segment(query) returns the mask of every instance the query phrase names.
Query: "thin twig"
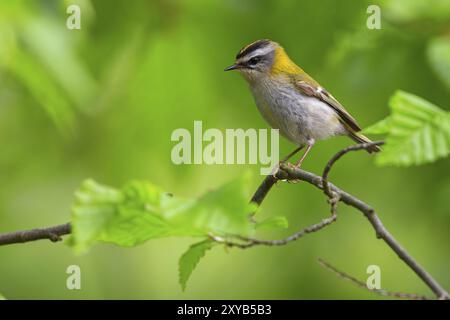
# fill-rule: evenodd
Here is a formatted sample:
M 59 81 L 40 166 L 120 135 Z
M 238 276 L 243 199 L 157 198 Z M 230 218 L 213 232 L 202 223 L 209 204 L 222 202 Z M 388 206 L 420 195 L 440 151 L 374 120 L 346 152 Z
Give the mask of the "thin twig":
M 64 224 L 46 228 L 42 228 L 27 230 L 12 232 L 10 233 L 0 234 L 0 245 L 6 245 L 11 244 L 28 242 L 38 240 L 47 239 L 53 242 L 61 241 L 62 240 L 61 236 L 66 235 L 71 233 L 71 228 L 70 223 Z
M 349 152 L 366 149 L 374 145 L 382 145 L 384 141 L 379 141 L 372 143 L 367 143 L 348 147 L 340 151 L 332 157 L 325 167 L 322 178 L 309 172 L 290 166 L 285 163 L 281 163 L 277 177 L 278 179 L 297 180 L 302 180 L 311 184 L 323 190 L 328 197 L 332 207 L 332 217 L 328 218 L 317 224 L 301 230 L 289 237 L 279 240 L 240 239 L 248 242 L 242 243 L 231 242 L 225 239 L 220 238 L 215 240 L 224 243 L 229 246 L 235 246 L 241 248 L 248 248 L 255 245 L 283 245 L 298 239 L 304 235 L 311 232 L 317 231 L 330 224 L 336 220 L 337 203 L 341 201 L 359 210 L 369 221 L 376 232 L 377 238 L 383 239 L 388 245 L 419 277 L 436 295 L 440 299 L 450 299 L 450 296 L 446 290 L 420 265 L 411 256 L 386 229 L 372 207 L 357 198 L 338 188 L 328 181 L 328 177 L 331 170 L 336 161 Z M 331 221 L 325 224 L 324 221 Z
M 328 162 L 325 167 L 323 171 L 322 177 L 324 188 L 323 187 L 324 192 L 327 196 L 331 197 L 331 196 L 328 183 L 328 179 L 329 173 L 331 170 L 336 161 L 346 154 L 353 151 L 357 151 L 365 149 L 367 149 L 372 146 L 379 146 L 384 144 L 386 142 L 382 141 L 378 141 L 374 142 L 366 143 L 350 146 L 345 148 L 336 153 Z
M 440 299 L 450 299 L 449 293 L 411 256 L 389 232 L 384 226 L 373 208 L 361 200 L 346 192 L 338 188 L 331 183 L 327 181 L 328 190 L 328 194 L 334 192 L 338 193 L 342 202 L 359 210 L 369 221 L 376 232 L 377 238 L 383 239 L 393 251 L 397 254 L 400 259 L 404 261 L 435 294 Z M 284 165 L 280 167 L 291 180 L 302 180 L 324 190 L 323 178 L 303 170 Z M 351 151 L 361 150 L 370 146 L 372 144 L 364 144 L 364 146 L 347 149 L 347 151 L 341 151 L 335 156 L 335 160 L 328 163 L 329 168 L 326 173 L 325 178 L 330 171 L 333 163 L 343 155 Z M 378 144 L 382 142 L 375 142 Z
M 257 245 L 272 246 L 278 246 L 285 245 L 302 237 L 307 234 L 316 232 L 331 224 L 336 221 L 337 217 L 337 213 L 335 211 L 329 218 L 325 218 L 320 222 L 307 227 L 302 229 L 288 237 L 282 239 L 272 240 L 267 240 L 237 236 L 233 237 L 242 241 L 242 243 L 240 242 L 231 241 L 226 238 L 210 235 L 210 238 L 215 241 L 224 244 L 228 247 L 237 247 L 242 249 L 246 249 Z
M 257 245 L 274 246 L 279 246 L 288 244 L 288 243 L 299 239 L 307 234 L 316 232 L 328 226 L 337 220 L 337 207 L 340 200 L 340 195 L 334 192 L 329 194 L 332 196 L 328 199 L 331 207 L 331 216 L 327 218 L 322 219 L 321 222 L 314 224 L 304 228 L 289 236 L 282 239 L 270 240 L 259 239 L 255 238 L 245 237 L 238 235 L 231 237 L 238 239 L 243 242 L 237 242 L 230 240 L 226 238 L 210 235 L 210 238 L 215 241 L 224 244 L 228 247 L 237 247 L 242 249 L 246 249 Z M 265 179 L 260 187 L 265 185 Z M 282 172 L 280 176 L 283 176 Z M 284 166 L 285 164 L 280 165 Z
M 240 243 L 232 244 L 238 247 L 245 248 L 258 244 L 269 245 L 283 245 L 298 239 L 306 234 L 320 230 L 335 221 L 337 216 L 337 205 L 340 200 L 348 205 L 353 207 L 361 212 L 369 221 L 376 232 L 377 237 L 383 239 L 388 245 L 419 277 L 436 295 L 440 299 L 450 299 L 449 293 L 420 265 L 411 256 L 386 229 L 372 207 L 361 200 L 337 187 L 328 181 L 328 176 L 331 169 L 335 162 L 348 152 L 365 149 L 373 145 L 380 145 L 384 142 L 378 142 L 358 145 L 346 148 L 337 153 L 328 163 L 321 177 L 301 169 L 290 166 L 285 163 L 280 164 L 276 177 L 272 176 L 268 176 L 259 187 L 253 196 L 252 201 L 260 205 L 274 184 L 279 180 L 288 180 L 292 181 L 301 180 L 323 190 L 328 197 L 330 201 L 332 216 L 316 224 L 301 230 L 291 236 L 284 239 L 278 240 L 241 239 L 245 243 Z M 71 233 L 70 223 L 53 227 L 0 234 L 0 245 L 19 243 L 43 239 L 48 239 L 52 241 L 57 241 L 61 240 L 61 236 Z M 211 236 L 213 240 L 230 245 L 227 239 Z
M 339 277 L 349 281 L 361 288 L 363 288 L 371 292 L 387 297 L 392 297 L 408 299 L 417 300 L 428 300 L 431 299 L 423 295 L 397 292 L 393 292 L 380 289 L 371 289 L 367 287 L 367 284 L 362 281 L 357 279 L 350 275 L 337 269 L 329 263 L 320 258 L 317 259 L 319 264 L 328 270 L 333 272 Z
M 361 210 L 375 229 L 377 237 L 383 239 L 398 256 L 402 260 L 424 281 L 437 296 L 440 299 L 450 299 L 449 293 L 421 266 L 415 261 L 412 257 L 388 231 L 384 226 L 373 208 L 366 205 L 365 210 Z M 344 149 L 335 154 L 326 165 L 322 177 L 322 183 L 324 192 L 328 195 L 330 194 L 330 190 L 328 180 L 328 176 L 333 166 L 341 157 L 350 152 L 366 149 L 366 150 L 370 147 L 376 145 L 378 146 L 384 144 L 384 141 L 376 141 L 378 142 L 367 143 L 351 146 Z

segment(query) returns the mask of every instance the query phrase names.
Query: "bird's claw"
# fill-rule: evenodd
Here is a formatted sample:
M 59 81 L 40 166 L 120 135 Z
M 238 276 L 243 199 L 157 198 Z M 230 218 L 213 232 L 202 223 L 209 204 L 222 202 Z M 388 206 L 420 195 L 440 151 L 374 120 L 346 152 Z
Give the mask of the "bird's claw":
M 302 180 L 296 179 L 280 179 L 280 175 L 277 173 L 281 170 L 280 169 L 282 163 L 285 167 L 286 166 L 291 169 L 296 169 L 297 167 L 297 166 L 289 162 L 286 162 L 282 161 L 277 164 L 272 171 L 272 176 L 278 180 L 285 181 L 286 181 L 289 183 L 295 184 L 301 181 Z

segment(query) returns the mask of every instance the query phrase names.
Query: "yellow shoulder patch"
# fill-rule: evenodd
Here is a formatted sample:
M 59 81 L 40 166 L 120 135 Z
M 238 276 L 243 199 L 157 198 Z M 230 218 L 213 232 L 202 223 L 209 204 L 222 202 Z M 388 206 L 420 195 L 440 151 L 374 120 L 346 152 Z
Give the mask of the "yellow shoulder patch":
M 270 71 L 271 75 L 276 75 L 284 73 L 287 73 L 296 74 L 304 71 L 292 61 L 287 54 L 284 49 L 280 46 L 275 51 L 275 53 L 274 62 Z

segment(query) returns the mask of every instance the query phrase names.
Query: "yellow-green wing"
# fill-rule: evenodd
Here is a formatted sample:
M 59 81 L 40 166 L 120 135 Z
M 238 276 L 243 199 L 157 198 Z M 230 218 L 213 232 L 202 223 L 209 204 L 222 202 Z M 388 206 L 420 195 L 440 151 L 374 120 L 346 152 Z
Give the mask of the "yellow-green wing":
M 297 89 L 301 91 L 304 94 L 308 96 L 314 97 L 324 102 L 330 106 L 337 113 L 340 118 L 341 122 L 356 132 L 360 131 L 361 129 L 357 122 L 333 96 L 322 87 L 308 75 L 303 75 L 299 76 L 295 75 L 293 78 L 293 82 Z

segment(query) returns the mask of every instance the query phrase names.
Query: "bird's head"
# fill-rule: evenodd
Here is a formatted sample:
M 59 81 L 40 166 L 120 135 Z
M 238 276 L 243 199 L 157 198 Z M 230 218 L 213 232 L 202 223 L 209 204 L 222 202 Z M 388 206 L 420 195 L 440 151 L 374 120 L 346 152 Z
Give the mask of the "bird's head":
M 252 82 L 270 76 L 274 76 L 282 74 L 294 73 L 298 73 L 302 71 L 288 56 L 283 48 L 277 43 L 267 39 L 263 39 L 254 42 L 242 48 L 238 53 L 234 64 L 226 68 L 224 71 L 237 70 L 245 77 L 247 81 Z

